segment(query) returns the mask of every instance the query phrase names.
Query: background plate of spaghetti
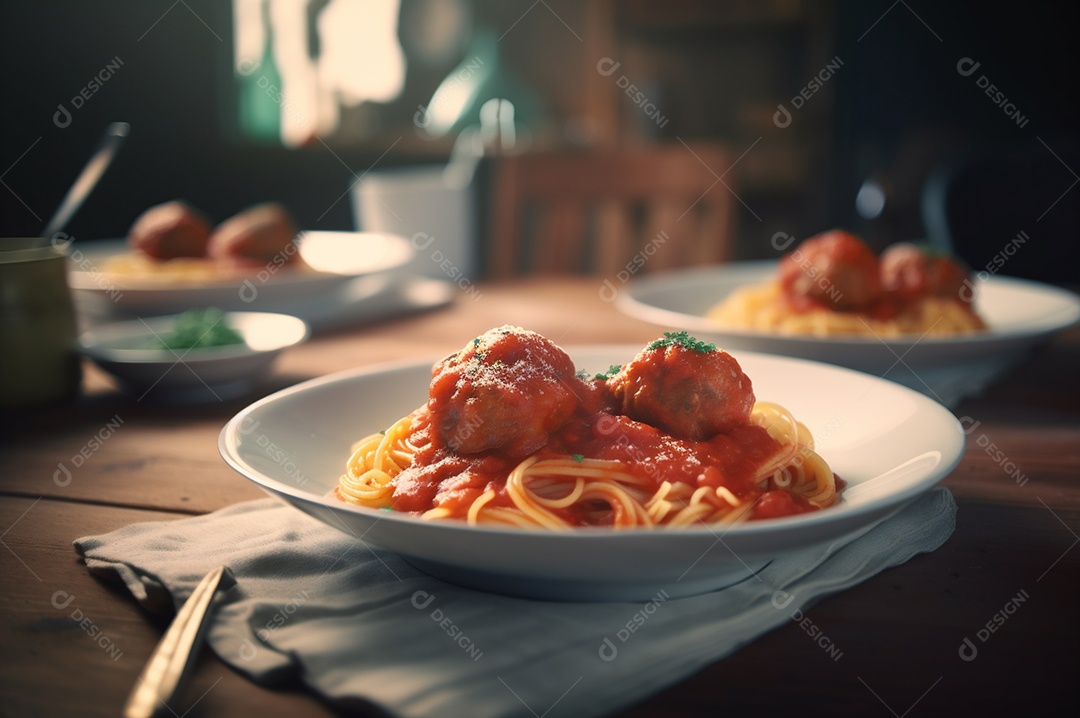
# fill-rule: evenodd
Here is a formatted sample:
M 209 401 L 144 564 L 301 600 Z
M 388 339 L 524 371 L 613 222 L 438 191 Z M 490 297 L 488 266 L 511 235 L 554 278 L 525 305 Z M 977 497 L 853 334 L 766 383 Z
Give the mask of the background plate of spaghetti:
M 280 256 L 266 262 L 242 267 L 224 267 L 203 259 L 179 259 L 162 262 L 151 262 L 132 253 L 124 239 L 114 239 L 74 244 L 69 247 L 70 264 L 69 281 L 75 302 L 81 313 L 98 317 L 140 316 L 179 312 L 191 307 L 214 306 L 227 310 L 288 311 L 290 302 L 332 292 L 349 280 L 364 277 L 383 279 L 388 271 L 404 266 L 414 254 L 406 238 L 386 234 L 325 231 L 300 232 L 294 245 Z
M 1075 294 L 1043 283 L 994 275 L 975 281 L 975 306 L 988 325 L 987 331 L 953 336 L 915 335 L 887 336 L 803 336 L 722 326 L 705 315 L 733 291 L 766 283 L 776 276 L 778 262 L 769 260 L 660 273 L 634 281 L 620 291 L 614 303 L 623 313 L 663 327 L 678 327 L 726 348 L 766 352 L 822 361 L 881 375 L 897 365 L 898 357 L 914 371 L 979 363 L 988 360 L 1002 366 L 1009 366 L 1036 345 L 1080 320 L 1080 299 Z
M 734 355 L 752 383 L 757 400 L 781 403 L 814 433 L 817 451 L 847 484 L 837 505 L 815 512 L 719 527 L 695 526 L 670 530 L 587 528 L 559 532 L 515 527 L 472 526 L 461 520 L 424 520 L 407 514 L 349 505 L 333 496 L 354 443 L 363 436 L 383 430 L 427 400 L 433 360 L 397 363 L 349 371 L 305 382 L 262 399 L 237 414 L 220 432 L 219 452 L 231 467 L 272 495 L 339 530 L 395 552 L 431 575 L 482 590 L 556 600 L 645 600 L 662 589 L 672 596 L 691 595 L 733 584 L 781 554 L 831 540 L 885 516 L 931 488 L 952 470 L 964 449 L 964 434 L 957 420 L 938 403 L 896 384 L 840 368 L 796 359 L 739 352 Z M 640 346 L 567 348 L 577 368 L 598 372 L 633 359 Z

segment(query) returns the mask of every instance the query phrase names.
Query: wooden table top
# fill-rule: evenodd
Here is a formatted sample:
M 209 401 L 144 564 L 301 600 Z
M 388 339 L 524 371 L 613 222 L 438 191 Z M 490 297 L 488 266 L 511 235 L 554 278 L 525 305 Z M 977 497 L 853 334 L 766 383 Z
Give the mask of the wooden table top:
M 908 716 L 1026 713 L 1075 715 L 1080 702 L 1074 683 L 1080 672 L 1080 548 L 1080 332 L 1072 330 L 1036 352 L 1027 363 L 979 397 L 965 401 L 955 412 L 980 422 L 958 467 L 944 482 L 959 503 L 956 532 L 945 545 L 811 607 L 805 626 L 793 621 L 622 714 L 626 716 L 703 715 L 734 708 L 740 713 Z M 93 366 L 85 366 L 85 396 L 74 406 L 31 414 L 4 430 L 0 482 L 0 615 L 0 715 L 115 716 L 166 624 L 147 615 L 124 591 L 92 579 L 71 546 L 73 538 L 115 530 L 130 523 L 203 513 L 264 495 L 224 465 L 215 442 L 222 425 L 253 398 L 202 406 L 162 408 L 134 402 Z M 599 297 L 599 279 L 551 278 L 482 285 L 479 298 L 460 297 L 452 307 L 320 336 L 281 356 L 261 394 L 331 372 L 398 358 L 446 355 L 483 330 L 505 323 L 525 324 L 562 344 L 643 343 L 657 336 L 656 328 L 624 316 Z M 192 715 L 331 716 L 333 711 L 301 688 L 269 690 L 251 684 L 205 650 L 175 711 Z M 843 652 L 838 661 L 820 648 L 806 626 L 813 625 Z M 60 461 L 76 467 L 69 482 L 53 480 Z M 56 596 L 73 599 L 63 610 L 54 607 Z

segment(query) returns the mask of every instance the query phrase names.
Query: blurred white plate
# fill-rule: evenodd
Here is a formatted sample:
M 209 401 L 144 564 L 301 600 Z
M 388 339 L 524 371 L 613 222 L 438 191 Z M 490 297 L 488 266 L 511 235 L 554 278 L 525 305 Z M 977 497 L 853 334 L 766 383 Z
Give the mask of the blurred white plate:
M 723 348 L 766 352 L 822 361 L 888 377 L 951 404 L 953 396 L 974 391 L 1021 359 L 1034 346 L 1080 320 L 1080 299 L 1073 293 L 1036 282 L 997 276 L 977 283 L 976 307 L 990 328 L 984 333 L 950 337 L 819 337 L 790 335 L 726 327 L 704 317 L 707 311 L 736 289 L 765 282 L 775 276 L 776 261 L 739 263 L 658 274 L 633 281 L 619 291 L 615 305 L 627 315 L 670 329 L 684 329 Z
M 69 281 L 79 311 L 94 317 L 128 317 L 180 312 L 190 308 L 213 306 L 226 310 L 286 311 L 291 302 L 329 296 L 344 283 L 353 279 L 386 272 L 403 266 L 413 258 L 414 252 L 406 239 L 388 234 L 313 231 L 300 233 L 297 242 L 299 254 L 311 269 L 267 265 L 252 270 L 249 275 L 209 282 L 170 282 L 112 274 L 103 271 L 109 258 L 130 251 L 123 239 L 71 245 Z
M 245 344 L 196 349 L 144 349 L 150 341 L 169 334 L 178 316 L 166 316 L 107 324 L 83 333 L 79 340 L 79 350 L 112 376 L 137 399 L 168 403 L 198 403 L 242 396 L 254 388 L 281 352 L 304 341 L 308 335 L 308 327 L 302 320 L 289 315 L 255 312 L 226 312 L 223 321 L 244 337 Z
M 338 483 L 354 441 L 385 427 L 426 401 L 432 361 L 415 361 L 367 368 L 315 379 L 269 396 L 240 412 L 222 430 L 218 448 L 227 463 L 261 488 L 333 527 L 396 552 L 424 571 L 444 579 L 482 590 L 556 600 L 647 600 L 662 588 L 671 596 L 693 595 L 732 584 L 783 553 L 830 540 L 883 517 L 934 486 L 957 464 L 964 446 L 964 435 L 956 419 L 938 403 L 895 384 L 849 370 L 788 358 L 738 352 L 737 358 L 753 382 L 757 399 L 783 403 L 817 435 L 817 449 L 849 485 L 840 504 L 820 512 L 740 524 L 719 532 L 703 527 L 669 531 L 584 529 L 564 534 L 509 528 L 471 527 L 460 521 L 425 521 L 406 515 L 351 506 L 327 495 Z M 640 346 L 613 346 L 569 350 L 578 368 L 596 372 L 631 359 Z

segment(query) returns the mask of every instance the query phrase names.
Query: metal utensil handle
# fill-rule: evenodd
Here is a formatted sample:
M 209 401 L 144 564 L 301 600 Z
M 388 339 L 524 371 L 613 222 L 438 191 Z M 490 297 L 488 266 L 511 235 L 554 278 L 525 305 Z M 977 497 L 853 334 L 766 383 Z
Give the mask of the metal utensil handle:
M 125 718 L 151 718 L 161 713 L 171 713 L 167 704 L 177 690 L 192 659 L 196 655 L 204 637 L 206 622 L 210 607 L 224 572 L 224 567 L 218 567 L 203 578 L 177 614 L 173 622 L 155 649 L 140 675 L 128 699 L 124 713 Z
M 130 124 L 123 122 L 114 122 L 109 125 L 97 149 L 65 196 L 59 207 L 47 223 L 41 236 L 48 239 L 63 228 L 89 195 L 114 158 L 122 143 L 130 131 Z

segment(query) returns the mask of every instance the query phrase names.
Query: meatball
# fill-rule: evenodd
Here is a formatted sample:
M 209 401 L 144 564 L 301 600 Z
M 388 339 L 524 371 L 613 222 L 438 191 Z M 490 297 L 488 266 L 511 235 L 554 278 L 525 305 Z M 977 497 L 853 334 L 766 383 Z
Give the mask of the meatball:
M 579 402 L 574 390 L 577 381 L 573 363 L 563 350 L 539 334 L 516 327 L 505 326 L 489 331 L 473 340 L 460 351 L 435 364 L 428 404 L 431 415 L 434 439 L 454 451 L 469 454 L 495 449 L 516 459 L 526 456 L 545 446 L 549 436 L 570 418 Z
M 882 293 L 878 260 L 874 253 L 857 237 L 841 230 L 832 230 L 808 239 L 781 260 L 778 275 L 780 285 L 786 296 L 798 307 L 808 307 L 816 304 L 840 311 L 849 311 L 868 307 L 878 300 Z
M 128 244 L 134 250 L 160 261 L 184 257 L 203 257 L 206 253 L 211 229 L 208 219 L 197 210 L 182 201 L 170 201 L 147 209 L 135 221 L 128 232 Z
M 286 210 L 278 204 L 267 203 L 252 207 L 228 219 L 216 227 L 209 240 L 209 254 L 216 259 L 223 259 L 246 263 L 268 263 L 272 261 L 281 264 L 291 263 L 297 254 L 293 244 L 297 231 L 295 224 Z
M 958 298 L 969 273 L 957 262 L 945 255 L 925 250 L 911 243 L 899 243 L 888 247 L 881 257 L 881 275 L 884 289 L 904 299 L 932 296 Z
M 709 345 L 688 347 L 676 342 L 661 340 L 650 345 L 609 380 L 609 386 L 621 405 L 621 411 L 627 417 L 656 427 L 675 437 L 697 441 L 705 440 L 734 427 L 748 423 L 755 400 L 751 382 L 732 356 Z

